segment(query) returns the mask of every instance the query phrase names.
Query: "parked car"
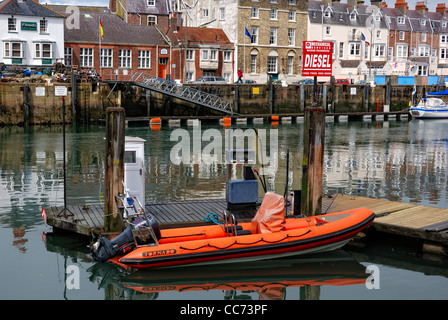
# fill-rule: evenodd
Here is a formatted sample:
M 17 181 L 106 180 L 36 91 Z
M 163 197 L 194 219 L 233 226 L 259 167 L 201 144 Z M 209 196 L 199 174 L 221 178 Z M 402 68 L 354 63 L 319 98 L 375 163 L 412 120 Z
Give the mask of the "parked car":
M 365 85 L 366 84 L 366 80 L 360 80 L 356 82 L 355 85 Z
M 349 85 L 350 83 L 348 79 L 335 79 L 335 82 L 334 80 L 335 85 Z M 324 83 L 327 85 L 332 83 L 330 82 L 332 81 L 328 81 Z
M 294 83 L 297 84 L 314 84 L 314 79 L 302 79 L 296 82 Z
M 243 83 L 248 84 L 254 84 L 257 82 L 254 80 L 244 80 Z
M 200 77 L 194 81 L 192 81 L 192 83 L 197 84 L 226 84 L 227 82 L 223 77 L 215 76 L 204 76 Z

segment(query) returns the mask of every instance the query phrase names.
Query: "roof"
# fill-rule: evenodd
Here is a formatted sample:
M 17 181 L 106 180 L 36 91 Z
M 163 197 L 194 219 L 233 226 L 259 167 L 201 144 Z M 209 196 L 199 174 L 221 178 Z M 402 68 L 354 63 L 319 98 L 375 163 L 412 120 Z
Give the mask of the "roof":
M 328 5 L 326 1 L 309 1 L 308 4 L 309 19 L 311 23 L 322 24 L 322 22 L 325 24 L 338 25 L 354 27 L 366 27 L 369 22 L 367 20 L 372 14 L 370 10 L 370 6 L 362 5 L 350 5 L 346 3 L 334 2 Z M 381 12 L 377 12 L 380 19 L 378 28 L 387 28 L 386 22 Z M 325 11 L 330 11 L 330 17 L 325 16 Z M 324 7 L 324 16 L 322 21 L 322 4 Z M 351 19 L 350 16 L 353 12 L 355 19 Z
M 233 47 L 233 44 L 228 38 L 222 29 L 218 28 L 211 28 L 189 27 L 178 27 L 177 30 L 170 29 L 167 35 L 173 43 L 173 45 L 187 41 L 189 46 L 200 45 L 213 45 L 229 47 Z
M 95 43 L 99 42 L 99 21 L 101 21 L 103 28 L 103 37 L 102 44 L 115 44 L 138 45 L 168 45 L 164 38 L 156 26 L 149 26 L 128 24 L 120 17 L 112 12 L 106 7 L 77 7 L 80 11 L 80 15 L 79 28 L 67 28 L 71 24 L 65 23 L 64 40 L 67 42 L 88 42 Z M 63 5 L 50 5 L 49 7 L 59 12 L 65 12 L 67 6 Z
M 148 6 L 147 1 L 137 0 L 126 0 L 127 10 L 128 13 L 134 13 L 154 15 L 168 15 L 172 10 L 170 4 L 170 0 L 155 1 L 155 6 Z
M 65 15 L 57 12 L 51 9 L 46 6 L 42 5 L 35 1 L 31 0 L 5 0 L 0 3 L 0 14 L 4 14 L 22 16 L 31 16 L 48 17 L 65 18 Z

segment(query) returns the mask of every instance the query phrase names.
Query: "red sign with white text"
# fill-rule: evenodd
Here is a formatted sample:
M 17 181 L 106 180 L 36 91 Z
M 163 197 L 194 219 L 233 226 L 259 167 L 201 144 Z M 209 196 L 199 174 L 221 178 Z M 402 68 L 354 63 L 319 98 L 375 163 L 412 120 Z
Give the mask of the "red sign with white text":
M 302 76 L 332 76 L 332 62 L 333 44 L 332 42 L 316 41 L 303 41 L 302 49 L 303 51 L 303 59 Z

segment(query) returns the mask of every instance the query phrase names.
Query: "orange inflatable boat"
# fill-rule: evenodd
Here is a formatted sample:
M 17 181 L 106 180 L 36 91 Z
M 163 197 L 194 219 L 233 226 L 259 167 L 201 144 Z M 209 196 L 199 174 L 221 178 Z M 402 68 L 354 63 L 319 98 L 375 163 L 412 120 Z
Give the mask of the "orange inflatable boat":
M 223 223 L 211 225 L 160 230 L 153 233 L 156 238 L 151 243 L 142 245 L 137 244 L 132 250 L 115 259 L 120 264 L 136 268 L 151 268 L 201 264 L 228 263 L 236 261 L 269 259 L 294 255 L 328 251 L 340 248 L 374 221 L 374 214 L 371 210 L 362 208 L 341 212 L 309 217 L 295 218 L 285 218 L 284 198 L 279 195 L 267 192 L 257 213 L 251 222 L 237 224 L 232 215 L 223 214 Z M 118 248 L 118 244 L 112 245 L 104 245 L 111 252 L 113 247 Z

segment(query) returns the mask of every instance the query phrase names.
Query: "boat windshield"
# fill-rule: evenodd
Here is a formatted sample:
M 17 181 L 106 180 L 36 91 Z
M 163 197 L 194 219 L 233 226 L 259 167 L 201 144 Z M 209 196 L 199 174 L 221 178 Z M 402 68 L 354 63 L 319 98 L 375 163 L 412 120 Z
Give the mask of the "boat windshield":
M 428 98 L 427 101 L 426 105 L 430 107 L 446 107 L 446 104 L 442 99 L 438 98 Z

